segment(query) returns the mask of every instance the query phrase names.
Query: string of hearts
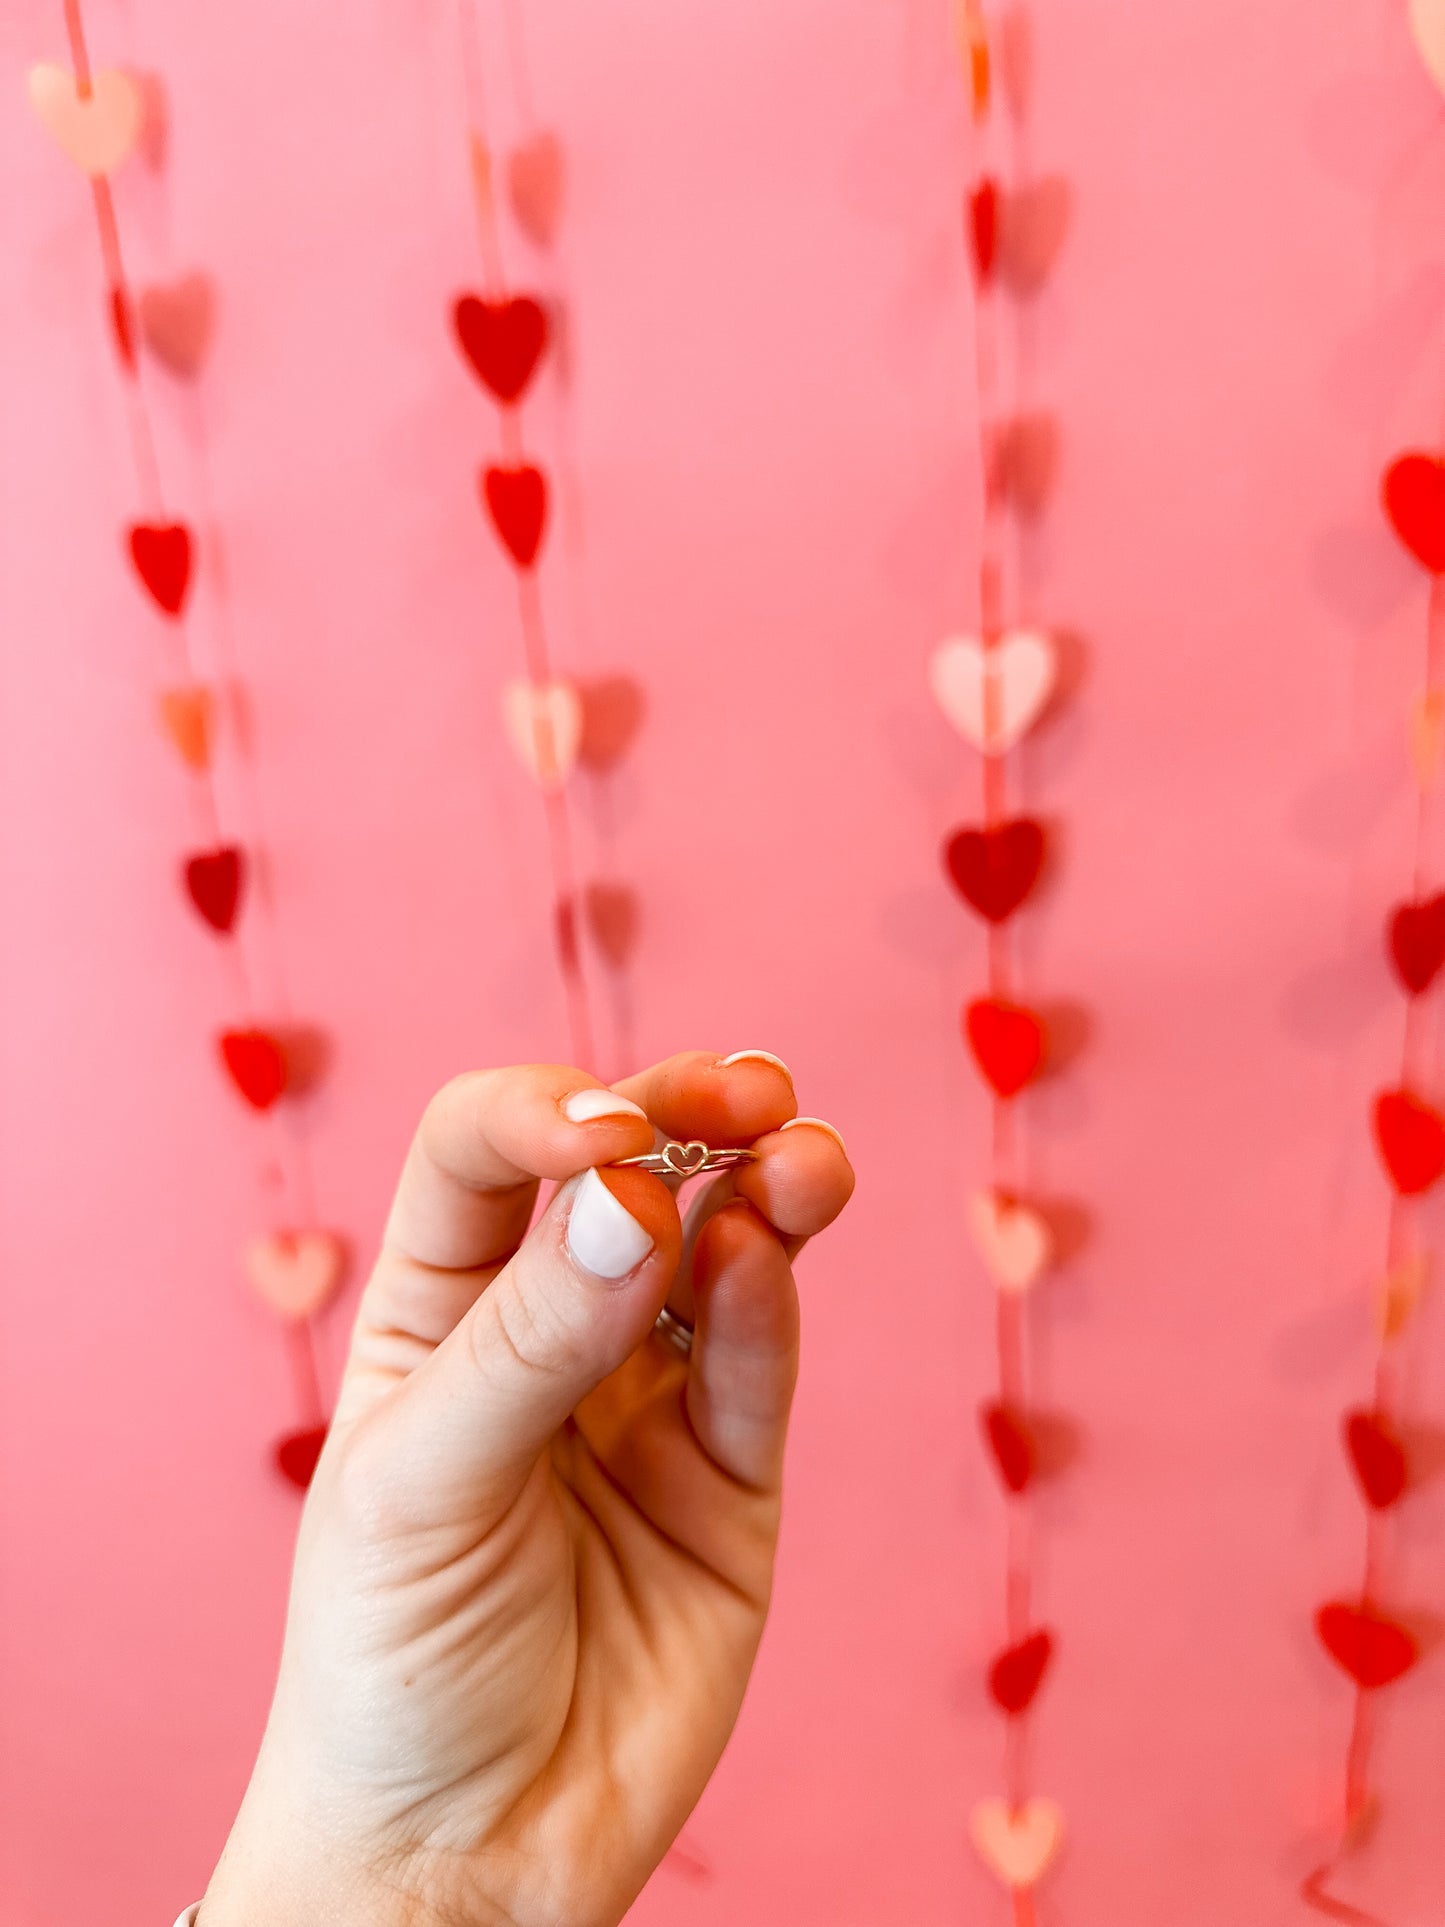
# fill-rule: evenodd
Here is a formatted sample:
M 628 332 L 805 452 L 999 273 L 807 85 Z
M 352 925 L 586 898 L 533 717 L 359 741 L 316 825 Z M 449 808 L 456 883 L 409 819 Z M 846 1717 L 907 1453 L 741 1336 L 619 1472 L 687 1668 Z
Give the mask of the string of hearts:
M 1019 299 L 1041 288 L 1063 229 L 1056 216 L 1039 225 L 1038 210 L 1066 208 L 1061 182 L 1028 182 L 1003 190 L 995 164 L 982 167 L 965 199 L 963 224 L 976 288 L 977 374 L 984 494 L 979 576 L 979 633 L 945 639 L 928 662 L 931 691 L 944 716 L 982 760 L 982 821 L 954 829 L 943 845 L 944 868 L 957 893 L 987 931 L 987 989 L 963 1008 L 962 1035 L 990 1094 L 993 1123 L 990 1182 L 969 1198 L 966 1221 L 997 1298 L 997 1395 L 981 1412 L 982 1431 L 1006 1504 L 1005 1643 L 987 1667 L 987 1690 L 1005 1721 L 1004 1792 L 975 1804 L 968 1827 L 976 1851 L 1011 1894 L 1016 1927 L 1033 1927 L 1033 1890 L 1059 1852 L 1064 1820 L 1058 1804 L 1031 1791 L 1026 1756 L 1027 1722 L 1056 1655 L 1056 1634 L 1035 1620 L 1030 1491 L 1048 1469 L 1041 1416 L 1031 1410 L 1025 1305 L 1031 1289 L 1057 1261 L 1049 1216 L 1025 1195 L 1013 1103 L 1046 1068 L 1047 1034 L 1042 1014 L 1014 997 L 1011 919 L 1033 898 L 1047 867 L 1049 839 L 1037 818 L 1009 812 L 1007 770 L 1011 753 L 1038 722 L 1057 692 L 1058 652 L 1050 634 L 1005 618 L 1005 524 L 1036 517 L 1047 499 L 1055 443 L 1051 420 L 1001 409 L 995 296 L 1001 282 Z M 1028 102 L 1030 53 L 1024 14 L 1012 8 L 991 24 L 978 0 L 953 0 L 953 25 L 980 154 L 1002 144 L 991 117 L 996 77 L 1010 112 L 1017 156 Z
M 107 316 L 132 434 L 141 515 L 124 530 L 124 548 L 140 586 L 163 620 L 182 673 L 158 695 L 158 723 L 190 780 L 185 787 L 197 845 L 179 864 L 183 896 L 207 932 L 222 942 L 238 1019 L 215 1039 L 219 1065 L 235 1095 L 256 1113 L 271 1113 L 297 1081 L 294 1057 L 282 1028 L 258 1023 L 250 974 L 238 934 L 244 908 L 264 921 L 270 913 L 246 847 L 223 833 L 215 764 L 224 739 L 220 688 L 199 676 L 186 614 L 196 573 L 198 543 L 192 526 L 167 514 L 140 361 L 142 346 L 171 376 L 193 381 L 202 370 L 213 329 L 215 299 L 209 278 L 199 273 L 132 293 L 125 271 L 110 176 L 142 145 L 158 117 L 145 84 L 129 72 L 91 69 L 79 0 L 63 0 L 72 68 L 44 61 L 31 68 L 27 82 L 33 110 L 58 147 L 90 180 L 106 284 Z M 313 1320 L 342 1284 L 346 1255 L 342 1238 L 316 1225 L 309 1169 L 298 1141 L 284 1134 L 275 1174 L 294 1202 L 293 1222 L 253 1238 L 244 1256 L 245 1271 L 258 1296 L 285 1323 L 295 1375 L 300 1422 L 275 1441 L 273 1465 L 293 1487 L 308 1485 L 326 1429 Z

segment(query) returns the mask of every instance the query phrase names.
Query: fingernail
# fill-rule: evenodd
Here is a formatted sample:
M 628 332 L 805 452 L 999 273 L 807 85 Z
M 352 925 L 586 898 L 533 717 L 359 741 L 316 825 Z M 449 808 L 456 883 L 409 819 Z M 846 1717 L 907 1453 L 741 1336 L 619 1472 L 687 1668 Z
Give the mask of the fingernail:
M 833 1137 L 846 1156 L 847 1152 L 846 1144 L 841 1134 L 834 1125 L 820 1118 L 799 1116 L 789 1120 L 779 1127 L 783 1131 L 799 1125 L 809 1125 L 824 1131 Z
M 636 1103 L 604 1087 L 597 1087 L 576 1091 L 563 1100 L 560 1108 L 569 1121 L 581 1123 L 607 1117 L 626 1117 L 645 1118 L 646 1114 Z
M 572 1259 L 580 1268 L 606 1280 L 619 1280 L 639 1266 L 653 1248 L 653 1238 L 619 1202 L 593 1168 L 585 1173 L 574 1197 L 566 1229 L 566 1242 Z
M 791 1072 L 786 1063 L 773 1053 L 759 1049 L 747 1049 L 733 1053 L 720 1061 L 720 1067 L 729 1067 L 743 1061 L 756 1061 L 768 1063 L 778 1069 L 791 1080 Z

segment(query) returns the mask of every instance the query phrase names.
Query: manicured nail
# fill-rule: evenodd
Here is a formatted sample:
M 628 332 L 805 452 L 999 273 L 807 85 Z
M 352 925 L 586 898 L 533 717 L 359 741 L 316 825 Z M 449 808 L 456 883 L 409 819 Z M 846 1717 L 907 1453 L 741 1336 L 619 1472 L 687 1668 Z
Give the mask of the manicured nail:
M 562 1101 L 561 1109 L 569 1121 L 580 1123 L 607 1117 L 630 1117 L 643 1118 L 647 1115 L 637 1104 L 604 1087 L 582 1089 L 571 1094 Z
M 786 1063 L 773 1053 L 759 1049 L 747 1049 L 733 1053 L 720 1061 L 720 1067 L 729 1067 L 743 1061 L 755 1061 L 764 1062 L 775 1067 L 791 1080 L 791 1072 Z
M 832 1136 L 846 1156 L 847 1152 L 846 1144 L 841 1134 L 834 1125 L 820 1118 L 799 1116 L 789 1120 L 779 1127 L 784 1131 L 799 1125 L 809 1125 L 822 1130 Z
M 606 1280 L 619 1280 L 639 1266 L 653 1248 L 653 1238 L 620 1203 L 594 1169 L 589 1169 L 583 1176 L 574 1197 L 566 1229 L 566 1241 L 572 1260 L 582 1269 Z

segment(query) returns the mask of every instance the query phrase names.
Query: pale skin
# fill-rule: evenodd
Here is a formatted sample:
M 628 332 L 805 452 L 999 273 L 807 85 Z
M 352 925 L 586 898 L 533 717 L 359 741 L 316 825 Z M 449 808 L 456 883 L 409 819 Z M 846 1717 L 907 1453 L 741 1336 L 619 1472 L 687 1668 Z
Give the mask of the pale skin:
M 570 1123 L 561 1105 L 597 1081 L 574 1068 L 537 1064 L 457 1078 L 428 1107 L 406 1162 L 376 1267 L 362 1298 L 337 1411 L 303 1514 L 277 1691 L 251 1783 L 198 1917 L 206 1927 L 614 1927 L 663 1858 L 713 1771 L 735 1723 L 767 1613 L 779 1525 L 784 1442 L 800 1347 L 793 1257 L 843 1209 L 854 1182 L 841 1142 L 826 1124 L 798 1118 L 791 1076 L 760 1053 L 732 1062 L 690 1051 L 613 1087 L 647 1112 Z M 540 1179 L 567 1180 L 593 1166 L 647 1252 L 623 1277 L 598 1277 L 574 1258 L 568 1221 L 579 1189 L 566 1183 L 530 1229 Z M 606 1166 L 653 1149 L 653 1125 L 671 1138 L 757 1148 L 758 1160 L 715 1179 L 685 1236 L 672 1189 L 650 1173 Z M 690 1360 L 651 1331 L 664 1302 L 697 1327 Z

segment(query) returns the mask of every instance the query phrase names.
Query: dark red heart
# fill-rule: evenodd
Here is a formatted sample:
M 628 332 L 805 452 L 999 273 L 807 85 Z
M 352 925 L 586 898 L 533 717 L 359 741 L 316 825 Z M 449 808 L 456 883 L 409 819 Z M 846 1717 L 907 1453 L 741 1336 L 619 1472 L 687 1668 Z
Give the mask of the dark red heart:
M 541 471 L 529 464 L 516 468 L 488 467 L 482 477 L 484 499 L 497 532 L 520 568 L 529 569 L 535 561 L 545 524 L 547 501 L 546 483 Z
M 184 871 L 186 888 L 196 908 L 207 923 L 220 932 L 230 932 L 235 921 L 244 879 L 244 859 L 242 851 L 236 846 L 223 846 L 210 853 L 194 856 L 187 860 Z
M 1370 1505 L 1381 1510 L 1390 1508 L 1400 1499 L 1407 1482 L 1407 1465 L 1404 1451 L 1398 1439 L 1380 1416 L 1372 1412 L 1358 1410 L 1346 1414 L 1343 1429 L 1347 1449 L 1360 1485 Z
M 1419 994 L 1427 989 L 1445 961 L 1445 893 L 1425 900 L 1401 905 L 1392 913 L 1387 930 L 1388 949 L 1401 982 L 1409 994 Z
M 1028 1009 L 998 999 L 973 1000 L 965 1010 L 965 1033 L 976 1060 L 988 1082 L 1000 1097 L 1010 1097 L 1020 1090 L 1036 1075 L 1043 1058 L 1044 1028 L 1038 1016 Z
M 186 598 L 191 574 L 192 542 L 188 529 L 182 524 L 159 525 L 137 524 L 128 530 L 128 543 L 134 565 L 143 583 L 161 609 L 172 616 L 179 614 Z
M 982 1429 L 1003 1483 L 1011 1492 L 1020 1493 L 1027 1488 L 1033 1475 L 1035 1459 L 1034 1444 L 1026 1425 L 1020 1416 L 1003 1404 L 990 1404 L 981 1410 Z
M 1367 1607 L 1356 1607 L 1343 1602 L 1331 1602 L 1318 1610 L 1315 1623 L 1319 1638 L 1336 1663 L 1363 1688 L 1377 1688 L 1391 1683 L 1412 1668 L 1419 1656 L 1418 1646 L 1412 1635 L 1397 1623 Z
M 992 272 L 997 252 L 998 226 L 998 189 L 993 179 L 985 177 L 969 196 L 967 207 L 967 230 L 974 267 L 980 281 L 986 281 Z
M 546 313 L 536 300 L 523 296 L 494 302 L 469 294 L 458 297 L 453 310 L 454 327 L 462 349 L 477 375 L 496 398 L 505 403 L 513 402 L 525 391 L 545 350 L 548 334 Z
M 1011 1715 L 1018 1715 L 1026 1710 L 1036 1695 L 1052 1655 L 1053 1639 L 1048 1631 L 1040 1630 L 1000 1653 L 990 1667 L 988 1682 L 990 1694 L 1000 1708 Z
M 1424 453 L 1410 453 L 1395 460 L 1385 472 L 1382 488 L 1385 511 L 1398 537 L 1422 565 L 1433 573 L 1445 572 L 1445 463 Z
M 952 880 L 962 896 L 982 916 L 995 924 L 1004 922 L 1028 897 L 1040 873 L 1044 851 L 1044 833 L 1041 825 L 1031 818 L 1017 818 L 986 829 L 969 828 L 955 832 L 945 846 L 945 863 Z
M 227 1071 L 239 1092 L 258 1110 L 267 1110 L 285 1090 L 287 1081 L 285 1056 L 277 1040 L 268 1033 L 255 1029 L 228 1031 L 220 1038 L 220 1048 Z
M 1428 1190 L 1445 1170 L 1445 1122 L 1430 1108 L 1404 1090 L 1383 1092 L 1374 1099 L 1373 1122 L 1378 1147 L 1395 1189 L 1403 1195 L 1414 1195 Z
M 323 1425 L 292 1432 L 279 1439 L 272 1450 L 275 1466 L 289 1482 L 303 1491 L 308 1488 L 327 1435 L 327 1427 Z

